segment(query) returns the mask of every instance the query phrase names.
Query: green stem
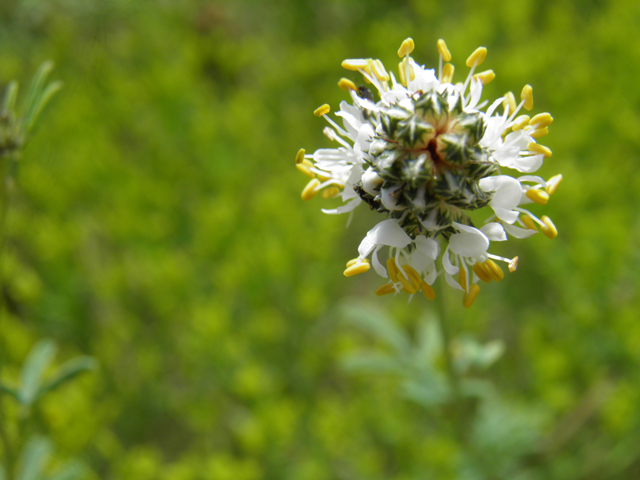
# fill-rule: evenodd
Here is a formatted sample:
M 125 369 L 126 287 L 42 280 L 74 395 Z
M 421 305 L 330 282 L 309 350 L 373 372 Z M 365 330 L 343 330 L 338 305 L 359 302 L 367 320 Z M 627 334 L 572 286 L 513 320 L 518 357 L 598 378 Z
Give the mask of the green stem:
M 455 368 L 452 349 L 452 318 L 448 318 L 448 295 L 444 292 L 449 292 L 445 287 L 438 297 L 438 320 L 444 347 L 445 367 L 452 395 L 452 401 L 454 412 L 454 425 L 457 438 L 462 441 L 464 435 L 464 407 L 460 391 L 460 378 Z
M 8 176 L 10 156 L 4 155 L 0 153 L 0 382 L 2 379 L 2 375 L 6 352 L 4 335 L 2 333 L 3 319 L 5 307 L 4 284 L 4 255 L 6 236 L 6 229 L 9 200 L 9 174 Z M 7 480 L 12 480 L 14 471 L 14 457 L 11 443 L 6 428 L 6 417 L 3 406 L 3 398 L 0 396 L 0 440 L 3 445 L 5 472 Z

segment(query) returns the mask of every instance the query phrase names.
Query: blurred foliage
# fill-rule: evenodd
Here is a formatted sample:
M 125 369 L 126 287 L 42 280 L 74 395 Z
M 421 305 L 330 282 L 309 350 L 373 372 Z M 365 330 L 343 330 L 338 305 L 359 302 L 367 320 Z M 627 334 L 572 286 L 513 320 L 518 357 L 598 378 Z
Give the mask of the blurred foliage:
M 3 371 L 12 379 L 38 337 L 56 338 L 63 360 L 83 353 L 97 358 L 102 368 L 43 398 L 41 417 L 56 446 L 55 459 L 80 458 L 102 479 L 171 480 L 504 478 L 515 479 L 624 479 L 640 477 L 640 297 L 640 244 L 639 105 L 640 44 L 636 41 L 640 4 L 631 0 L 485 1 L 372 0 L 278 1 L 7 0 L 0 3 L 0 88 L 15 78 L 24 83 L 44 60 L 52 59 L 65 88 L 43 114 L 47 117 L 23 153 L 9 219 L 4 295 L 11 310 L 1 328 L 11 365 Z M 483 339 L 478 345 L 501 340 L 505 356 L 487 371 L 503 394 L 478 410 L 478 423 L 470 434 L 484 441 L 484 468 L 462 456 L 460 441 L 426 408 L 399 395 L 403 379 L 391 374 L 353 375 L 339 365 L 361 350 L 390 354 L 390 346 L 344 323 L 336 307 L 348 294 L 367 299 L 374 310 L 385 310 L 419 346 L 419 318 L 432 304 L 373 297 L 374 275 L 348 280 L 341 272 L 369 225 L 362 217 L 345 230 L 346 217 L 321 215 L 319 198 L 305 204 L 298 198 L 305 181 L 292 165 L 297 148 L 326 148 L 322 122 L 310 114 L 321 103 L 339 104 L 345 93 L 335 87 L 343 58 L 370 56 L 392 65 L 399 43 L 409 35 L 416 40 L 416 60 L 435 66 L 437 38 L 444 38 L 458 63 L 480 44 L 489 47 L 488 65 L 498 76 L 486 89 L 486 98 L 533 84 L 537 111 L 550 111 L 555 117 L 547 143 L 555 152 L 542 174 L 564 173 L 565 180 L 547 209 L 561 233 L 553 242 L 539 235 L 495 253 L 520 256 L 520 269 L 505 282 L 484 288 L 471 310 L 463 312 L 457 297 L 448 308 L 457 330 Z

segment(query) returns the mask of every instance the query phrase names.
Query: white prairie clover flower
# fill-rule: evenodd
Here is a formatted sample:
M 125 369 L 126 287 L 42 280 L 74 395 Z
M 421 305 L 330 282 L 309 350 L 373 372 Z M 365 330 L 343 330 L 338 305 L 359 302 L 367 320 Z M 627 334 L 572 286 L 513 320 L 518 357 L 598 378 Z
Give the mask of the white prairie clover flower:
M 556 227 L 547 216 L 537 217 L 522 206 L 531 203 L 545 205 L 563 178 L 560 174 L 547 181 L 533 174 L 553 152 L 536 141 L 547 134 L 553 119 L 549 113 L 517 116 L 522 107 L 529 112 L 533 107 L 532 87 L 527 85 L 523 88 L 519 105 L 511 91 L 491 103 L 480 102 L 483 86 L 496 77 L 492 69 L 473 74 L 486 57 L 487 49 L 477 48 L 465 61 L 470 70 L 464 83 L 453 83 L 454 68 L 445 42 L 439 39 L 437 46 L 440 56 L 438 72 L 417 64 L 410 55 L 414 47 L 413 39 L 407 38 L 399 49 L 398 81 L 377 59 L 347 59 L 341 65 L 348 70 L 359 72 L 372 87 L 358 87 L 345 77 L 337 84 L 350 94 L 353 104 L 342 101 L 337 116 L 342 118 L 343 128 L 329 117 L 330 107 L 324 104 L 313 113 L 329 122 L 323 133 L 339 144 L 338 148 L 318 150 L 309 156 L 302 148 L 296 157 L 297 168 L 311 178 L 302 193 L 303 200 L 310 200 L 319 193 L 325 198 L 341 197 L 344 204 L 323 212 L 332 214 L 350 212 L 363 202 L 387 217 L 369 231 L 359 246 L 358 257 L 348 262 L 344 275 L 350 276 L 368 271 L 372 264 L 377 274 L 390 280 L 375 291 L 379 295 L 402 292 L 412 295 L 420 291 L 429 299 L 435 299 L 434 283 L 440 275 L 451 288 L 464 291 L 463 304 L 469 308 L 479 291 L 478 281 L 501 281 L 505 274 L 496 261 L 507 262 L 510 273 L 516 270 L 518 258 L 508 259 L 489 253 L 491 242 L 506 241 L 507 237 L 524 238 L 541 231 L 551 239 L 557 235 Z M 484 208 L 493 211 L 479 228 L 473 224 L 467 212 Z M 386 247 L 387 262 L 380 262 L 379 251 Z

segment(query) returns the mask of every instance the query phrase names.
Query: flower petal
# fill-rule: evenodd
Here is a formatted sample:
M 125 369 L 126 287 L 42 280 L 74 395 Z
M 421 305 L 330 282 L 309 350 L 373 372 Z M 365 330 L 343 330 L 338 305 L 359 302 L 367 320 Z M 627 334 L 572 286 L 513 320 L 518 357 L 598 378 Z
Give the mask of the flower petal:
M 492 222 L 487 224 L 480 228 L 480 229 L 487 237 L 490 241 L 506 241 L 507 238 L 504 227 L 500 224 L 496 222 Z
M 458 229 L 462 233 L 454 234 L 449 238 L 449 247 L 454 253 L 466 257 L 477 257 L 485 254 L 489 246 L 489 240 L 485 234 L 476 228 L 460 224 L 453 222 L 454 227 Z

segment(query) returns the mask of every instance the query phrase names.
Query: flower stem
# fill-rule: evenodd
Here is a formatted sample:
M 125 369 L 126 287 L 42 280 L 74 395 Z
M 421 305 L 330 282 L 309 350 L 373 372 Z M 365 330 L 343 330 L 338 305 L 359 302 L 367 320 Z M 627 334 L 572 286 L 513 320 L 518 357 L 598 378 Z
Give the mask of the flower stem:
M 6 351 L 6 343 L 2 330 L 5 305 L 4 278 L 4 251 L 5 249 L 7 216 L 9 203 L 9 166 L 10 156 L 0 152 L 0 383 L 2 380 L 2 374 L 5 361 Z M 3 407 L 3 399 L 0 391 L 0 441 L 2 441 L 5 470 L 5 475 L 7 480 L 13 480 L 14 460 L 11 443 L 6 428 L 6 417 Z
M 448 296 L 445 292 L 449 289 L 443 288 L 438 296 L 438 321 L 443 341 L 446 372 L 451 390 L 455 433 L 457 438 L 461 441 L 463 440 L 463 434 L 464 408 L 460 391 L 460 379 L 458 373 L 455 368 L 452 349 L 452 332 L 453 322 L 448 313 Z

